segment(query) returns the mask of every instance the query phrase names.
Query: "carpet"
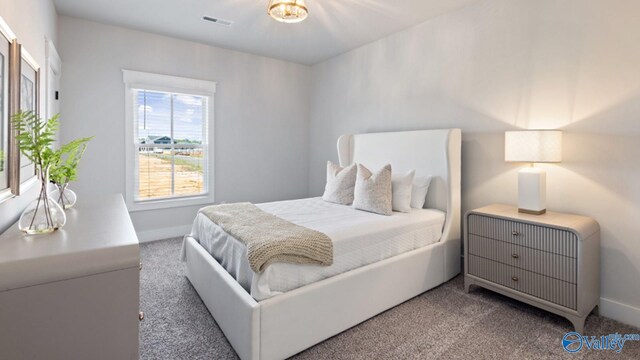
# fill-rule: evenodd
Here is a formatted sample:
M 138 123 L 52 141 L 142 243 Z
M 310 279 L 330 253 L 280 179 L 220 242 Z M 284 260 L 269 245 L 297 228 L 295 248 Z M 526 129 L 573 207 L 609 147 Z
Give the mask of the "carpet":
M 627 341 L 621 353 L 583 349 L 574 355 L 565 352 L 561 344 L 562 336 L 573 329 L 568 320 L 489 291 L 474 287 L 469 295 L 464 293 L 462 275 L 412 299 L 296 355 L 292 359 L 533 359 L 640 359 L 640 341 Z M 182 238 L 141 244 L 141 255 L 143 266 L 141 273 L 141 310 L 146 313 L 140 328 L 140 359 L 239 359 L 186 277 L 184 266 L 179 260 Z M 585 333 L 591 335 L 640 333 L 639 329 L 602 317 L 592 315 L 587 319 Z

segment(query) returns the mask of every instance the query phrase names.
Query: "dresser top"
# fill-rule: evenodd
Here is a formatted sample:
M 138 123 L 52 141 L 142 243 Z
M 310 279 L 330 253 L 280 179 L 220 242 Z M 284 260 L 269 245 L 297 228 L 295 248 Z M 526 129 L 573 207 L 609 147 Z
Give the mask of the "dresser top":
M 555 212 L 548 211 L 544 214 L 540 215 L 535 215 L 518 212 L 518 208 L 514 206 L 499 204 L 495 204 L 472 210 L 468 213 L 482 214 L 503 219 L 516 221 L 558 228 L 575 232 L 583 238 L 587 237 L 599 230 L 599 224 L 593 219 L 589 217 L 579 215 Z
M 90 199 L 80 198 L 75 207 L 66 211 L 67 221 L 64 227 L 52 233 L 44 235 L 27 235 L 21 232 L 16 223 L 0 236 L 0 292 L 12 289 L 71 278 L 97 274 L 104 272 L 139 266 L 139 243 L 121 194 L 107 197 Z

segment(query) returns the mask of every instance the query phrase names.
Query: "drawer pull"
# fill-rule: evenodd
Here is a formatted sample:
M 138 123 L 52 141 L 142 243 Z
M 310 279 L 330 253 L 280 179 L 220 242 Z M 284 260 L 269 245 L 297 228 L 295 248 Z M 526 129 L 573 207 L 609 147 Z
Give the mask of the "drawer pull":
M 520 234 L 518 231 L 514 230 L 510 233 L 514 236 L 519 236 Z
M 144 312 L 140 311 L 139 314 L 139 321 L 143 321 L 144 319 Z
M 139 265 L 139 270 L 142 270 L 143 266 L 142 267 L 142 262 L 140 262 Z
M 513 257 L 511 258 L 518 259 L 519 257 L 519 255 L 514 253 L 515 254 L 510 255 Z
M 512 280 L 517 282 L 519 280 L 517 276 L 512 276 Z

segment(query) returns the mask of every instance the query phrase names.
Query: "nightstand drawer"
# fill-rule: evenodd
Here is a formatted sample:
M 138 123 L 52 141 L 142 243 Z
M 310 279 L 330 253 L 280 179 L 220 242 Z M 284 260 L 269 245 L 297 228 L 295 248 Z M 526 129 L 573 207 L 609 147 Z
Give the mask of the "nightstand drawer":
M 476 235 L 470 234 L 468 241 L 470 254 L 478 256 L 512 266 L 575 284 L 577 283 L 576 266 L 576 259 L 569 257 L 550 253 L 517 245 L 511 243 L 483 237 Z
M 573 233 L 568 231 L 514 221 L 506 220 L 482 215 L 472 214 L 468 216 L 468 233 L 489 238 L 513 243 L 514 244 L 574 258 L 577 257 L 577 237 Z
M 469 265 L 468 273 L 478 277 L 498 284 L 548 301 L 563 306 L 573 309 L 577 309 L 576 292 L 576 285 L 514 267 L 473 255 L 469 255 L 468 263 Z

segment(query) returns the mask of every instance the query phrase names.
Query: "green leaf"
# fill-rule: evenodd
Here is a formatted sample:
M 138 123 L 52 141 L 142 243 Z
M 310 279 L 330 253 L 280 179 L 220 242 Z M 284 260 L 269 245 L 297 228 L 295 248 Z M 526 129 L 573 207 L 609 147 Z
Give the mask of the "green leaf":
M 20 151 L 25 157 L 38 166 L 44 168 L 50 165 L 50 180 L 60 184 L 75 180 L 77 179 L 77 167 L 81 158 L 85 151 L 88 143 L 93 137 L 82 138 L 74 140 L 64 145 L 56 150 L 52 148 L 59 125 L 59 113 L 47 120 L 45 122 L 32 111 L 22 111 L 12 116 L 12 122 L 14 127 L 18 133 L 16 137 Z

